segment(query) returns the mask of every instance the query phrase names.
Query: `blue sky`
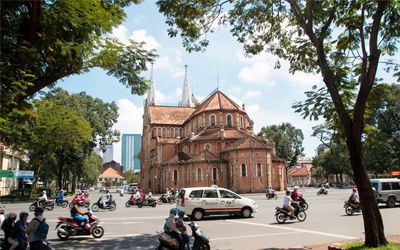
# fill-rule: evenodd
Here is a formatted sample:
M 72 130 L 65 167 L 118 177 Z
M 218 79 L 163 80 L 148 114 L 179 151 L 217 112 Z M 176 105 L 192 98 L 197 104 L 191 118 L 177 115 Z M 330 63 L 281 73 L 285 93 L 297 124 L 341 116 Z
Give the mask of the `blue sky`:
M 188 64 L 188 79 L 190 88 L 199 101 L 206 96 L 217 87 L 217 77 L 219 81 L 219 89 L 239 104 L 244 103 L 249 116 L 254 122 L 254 132 L 258 133 L 262 126 L 289 122 L 296 127 L 302 129 L 305 138 L 303 144 L 307 156 L 314 156 L 315 150 L 319 143 L 317 139 L 310 136 L 312 132 L 312 127 L 322 122 L 314 122 L 302 119 L 300 115 L 294 112 L 291 106 L 294 102 L 306 99 L 304 93 L 315 84 L 322 85 L 321 76 L 302 73 L 290 74 L 286 62 L 281 62 L 282 67 L 278 70 L 273 68 L 277 58 L 267 54 L 263 54 L 250 58 L 246 58 L 240 45 L 230 34 L 228 29 L 222 27 L 215 33 L 208 35 L 211 43 L 205 52 L 193 53 L 187 53 L 182 46 L 180 38 L 168 38 L 165 19 L 158 11 L 154 1 L 146 1 L 141 4 L 132 6 L 126 9 L 127 17 L 123 24 L 115 29 L 111 35 L 125 42 L 130 38 L 147 43 L 148 48 L 157 49 L 158 57 L 154 65 L 154 81 L 156 85 L 156 102 L 161 103 L 177 103 L 181 95 L 184 77 L 184 65 Z M 119 122 L 113 127 L 124 133 L 142 133 L 143 96 L 132 95 L 129 90 L 119 83 L 117 79 L 106 75 L 104 71 L 96 69 L 88 73 L 67 78 L 57 85 L 73 93 L 84 91 L 94 97 L 100 98 L 108 102 L 115 101 L 120 109 Z M 114 145 L 114 160 L 120 162 L 120 143 Z M 143 76 L 149 78 L 150 72 L 143 72 Z

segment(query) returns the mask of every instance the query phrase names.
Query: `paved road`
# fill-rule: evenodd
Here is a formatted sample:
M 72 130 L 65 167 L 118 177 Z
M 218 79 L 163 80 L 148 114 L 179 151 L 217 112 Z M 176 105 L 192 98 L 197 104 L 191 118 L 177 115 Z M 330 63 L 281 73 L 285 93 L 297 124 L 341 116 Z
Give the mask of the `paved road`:
M 259 206 L 259 211 L 250 219 L 230 218 L 213 218 L 198 222 L 203 232 L 210 237 L 212 249 L 259 249 L 293 247 L 301 247 L 305 245 L 354 239 L 363 237 L 363 224 L 361 215 L 346 216 L 343 207 L 343 203 L 351 192 L 350 190 L 330 189 L 327 196 L 316 196 L 317 189 L 304 189 L 304 196 L 310 205 L 305 222 L 294 222 L 281 225 L 276 223 L 274 215 L 275 207 L 282 204 L 282 193 L 277 200 L 266 200 L 264 194 L 250 194 L 246 196 L 255 200 Z M 49 239 L 55 249 L 154 249 L 157 245 L 157 231 L 161 231 L 166 216 L 173 205 L 162 205 L 155 208 L 150 207 L 136 208 L 127 208 L 123 205 L 129 196 L 120 197 L 115 194 L 114 196 L 117 202 L 117 210 L 113 212 L 106 211 L 95 213 L 100 218 L 106 233 L 102 239 L 93 239 L 89 237 L 72 238 L 66 242 L 59 241 L 54 231 L 49 232 Z M 395 208 L 389 209 L 382 207 L 381 211 L 384 222 L 386 235 L 399 234 L 398 226 L 400 222 L 400 205 Z M 68 216 L 69 210 L 58 207 L 50 212 L 46 211 L 45 215 L 52 229 L 56 226 L 57 216 Z M 19 212 L 27 208 L 29 204 L 6 204 L 6 210 Z M 92 200 L 97 200 L 98 193 L 90 195 Z

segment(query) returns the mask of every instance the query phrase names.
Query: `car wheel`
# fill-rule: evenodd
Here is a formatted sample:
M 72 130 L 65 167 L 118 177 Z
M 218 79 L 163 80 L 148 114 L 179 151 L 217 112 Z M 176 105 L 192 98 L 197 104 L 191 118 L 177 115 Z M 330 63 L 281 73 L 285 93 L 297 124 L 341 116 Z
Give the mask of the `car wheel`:
M 396 201 L 394 197 L 389 197 L 386 204 L 387 204 L 387 207 L 391 208 L 395 207 Z
M 298 216 L 296 216 L 299 221 L 302 222 L 306 220 L 306 213 L 304 211 L 300 211 L 297 215 Z
M 249 218 L 251 216 L 252 212 L 250 208 L 246 207 L 242 209 L 241 214 L 243 218 Z
M 192 216 L 193 220 L 202 220 L 204 216 L 204 213 L 202 209 L 196 209 L 192 212 Z

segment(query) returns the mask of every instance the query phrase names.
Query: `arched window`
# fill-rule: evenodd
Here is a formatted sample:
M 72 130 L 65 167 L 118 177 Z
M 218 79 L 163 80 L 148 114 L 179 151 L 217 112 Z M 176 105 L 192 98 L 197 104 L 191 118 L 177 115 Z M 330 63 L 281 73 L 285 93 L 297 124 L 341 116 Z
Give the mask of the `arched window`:
M 242 163 L 241 168 L 241 175 L 242 177 L 246 177 L 247 176 L 246 169 L 247 171 L 246 167 L 246 164 L 244 163 Z
M 208 143 L 204 145 L 204 149 L 210 151 L 211 149 L 211 144 Z
M 176 186 L 178 179 L 178 170 L 174 170 L 173 173 L 173 181 Z
M 199 168 L 197 170 L 197 181 L 202 181 L 202 170 L 203 169 Z
M 214 167 L 212 171 L 212 179 L 214 184 L 216 184 L 217 180 L 217 168 Z
M 201 128 L 202 126 L 202 118 L 200 117 L 198 117 L 198 127 Z
M 174 136 L 175 138 L 179 136 L 179 132 L 178 128 L 175 128 L 175 132 Z
M 188 147 L 186 146 L 183 147 L 183 152 L 187 154 L 188 152 Z
M 232 127 L 232 116 L 231 115 L 227 115 L 227 127 Z
M 257 176 L 262 176 L 262 167 L 261 163 L 257 163 L 256 167 L 257 169 L 256 170 Z
M 162 132 L 161 128 L 158 128 L 158 135 L 156 136 L 162 137 Z
M 243 128 L 243 116 L 240 116 L 240 128 Z
M 171 137 L 175 138 L 175 135 L 173 127 L 172 129 L 171 127 L 170 132 Z
M 210 118 L 210 125 L 211 127 L 215 127 L 216 123 L 215 119 L 215 115 L 211 115 Z

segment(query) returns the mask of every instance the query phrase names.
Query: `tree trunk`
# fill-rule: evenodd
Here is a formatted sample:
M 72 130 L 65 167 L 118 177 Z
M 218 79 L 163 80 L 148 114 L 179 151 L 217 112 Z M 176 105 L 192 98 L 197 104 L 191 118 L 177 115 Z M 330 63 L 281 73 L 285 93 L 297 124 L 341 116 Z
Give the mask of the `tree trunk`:
M 354 174 L 355 181 L 359 192 L 361 203 L 365 234 L 365 245 L 368 247 L 376 247 L 380 245 L 385 245 L 388 243 L 385 237 L 383 223 L 381 215 L 377 205 L 372 187 L 368 177 L 366 169 L 362 162 L 361 145 L 361 141 L 354 138 L 354 134 L 349 134 L 351 135 L 347 135 L 347 143 L 349 151 L 351 164 Z
M 34 166 L 34 170 L 36 170 L 35 176 L 33 180 L 32 187 L 30 195 L 31 200 L 33 197 L 34 191 L 36 187 L 39 177 L 39 175 L 41 168 L 40 163 L 38 163 L 36 162 Z

